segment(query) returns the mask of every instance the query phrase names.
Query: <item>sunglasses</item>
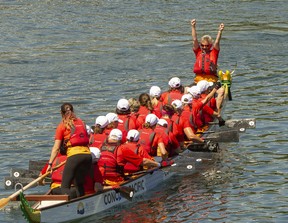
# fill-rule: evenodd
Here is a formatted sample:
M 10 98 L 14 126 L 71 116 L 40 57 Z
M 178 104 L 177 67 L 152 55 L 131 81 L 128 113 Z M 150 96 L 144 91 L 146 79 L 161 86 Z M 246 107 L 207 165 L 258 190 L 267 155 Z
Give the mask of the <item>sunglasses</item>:
M 206 44 L 208 45 L 201 44 L 201 47 L 209 47 L 210 45 L 211 44 Z

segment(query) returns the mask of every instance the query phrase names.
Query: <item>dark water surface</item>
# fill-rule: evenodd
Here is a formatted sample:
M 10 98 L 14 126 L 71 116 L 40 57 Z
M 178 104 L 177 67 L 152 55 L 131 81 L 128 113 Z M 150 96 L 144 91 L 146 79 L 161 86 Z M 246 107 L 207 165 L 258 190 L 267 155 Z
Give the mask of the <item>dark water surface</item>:
M 180 77 L 183 82 L 189 84 L 192 80 L 191 68 L 194 61 L 194 56 L 191 50 L 191 31 L 190 20 L 196 17 L 198 36 L 209 34 L 215 37 L 220 23 L 225 23 L 225 29 L 222 36 L 219 63 L 221 69 L 233 69 L 237 62 L 237 67 L 233 80 L 233 100 L 227 107 L 225 114 L 231 118 L 244 118 L 253 117 L 257 119 L 257 128 L 246 132 L 237 144 L 227 144 L 223 154 L 215 169 L 210 169 L 208 175 L 185 176 L 175 179 L 141 200 L 129 204 L 123 209 L 111 211 L 82 221 L 89 222 L 287 222 L 288 217 L 287 136 L 288 114 L 287 110 L 288 36 L 288 6 L 286 1 L 251 0 L 235 1 L 214 0 L 176 1 L 123 1 L 69 0 L 65 1 L 9 0 L 2 0 L 0 4 L 1 21 L 0 32 L 0 88 L 0 121 L 1 143 L 0 154 L 1 180 L 8 174 L 12 167 L 27 168 L 29 159 L 48 159 L 53 142 L 55 128 L 60 119 L 59 106 L 65 101 L 73 102 L 77 114 L 92 126 L 96 117 L 114 110 L 117 102 L 121 97 L 129 98 L 148 91 L 152 85 L 157 85 L 166 91 L 168 80 L 174 76 Z M 0 222 L 24 222 L 19 209 L 0 212 Z M 4 185 L 0 186 L 0 197 L 6 197 L 14 192 L 4 190 Z

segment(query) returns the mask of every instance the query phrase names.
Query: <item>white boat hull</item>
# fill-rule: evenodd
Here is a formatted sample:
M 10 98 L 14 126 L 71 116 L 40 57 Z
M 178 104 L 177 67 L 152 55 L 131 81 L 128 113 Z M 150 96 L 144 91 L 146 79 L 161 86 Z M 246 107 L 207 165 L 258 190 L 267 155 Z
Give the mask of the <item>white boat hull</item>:
M 51 202 L 56 202 L 54 201 L 44 201 L 40 202 L 38 206 L 33 208 L 41 211 L 41 222 L 54 223 L 56 219 L 52 217 L 57 215 L 57 222 L 64 222 L 78 219 L 87 217 L 103 211 L 113 207 L 113 206 L 121 204 L 127 200 L 114 190 L 109 190 L 109 191 L 96 195 L 88 196 L 74 201 L 66 202 L 60 201 L 61 203 L 51 206 Z M 135 192 L 135 196 L 142 194 L 156 187 L 160 183 L 172 177 L 175 174 L 172 172 L 167 172 L 162 170 L 158 170 L 151 173 L 147 174 L 141 177 L 136 180 L 126 184 L 126 185 L 134 188 Z M 49 205 L 49 207 L 46 206 Z

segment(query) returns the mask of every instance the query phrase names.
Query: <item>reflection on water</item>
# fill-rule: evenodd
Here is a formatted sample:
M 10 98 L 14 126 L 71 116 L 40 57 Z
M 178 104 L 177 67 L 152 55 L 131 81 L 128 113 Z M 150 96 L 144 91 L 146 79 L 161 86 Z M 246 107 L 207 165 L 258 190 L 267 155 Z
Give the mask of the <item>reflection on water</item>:
M 36 159 L 48 159 L 52 145 L 55 128 L 60 119 L 59 109 L 62 102 L 69 101 L 73 103 L 77 114 L 92 126 L 96 117 L 114 110 L 118 99 L 136 97 L 143 92 L 147 92 L 151 85 L 159 85 L 164 92 L 168 87 L 167 83 L 170 77 L 179 76 L 185 85 L 192 82 L 191 68 L 194 61 L 194 56 L 191 50 L 191 29 L 189 21 L 193 18 L 197 19 L 198 36 L 208 33 L 215 37 L 219 23 L 224 21 L 225 29 L 221 42 L 219 65 L 222 70 L 233 69 L 237 65 L 232 85 L 233 99 L 226 108 L 225 115 L 229 118 L 242 118 L 253 117 L 257 119 L 257 128 L 242 134 L 238 144 L 227 144 L 221 157 L 205 171 L 193 176 L 182 176 L 175 180 L 172 189 L 166 184 L 146 197 L 127 206 L 121 211 L 113 213 L 105 213 L 102 219 L 106 222 L 172 222 L 253 222 L 286 222 L 287 217 L 287 151 L 287 77 L 287 5 L 285 0 L 273 1 L 185 1 L 111 1 L 89 0 L 83 1 L 71 0 L 63 1 L 2 1 L 0 5 L 1 15 L 0 93 L 1 169 L 1 178 L 7 175 L 12 167 L 28 168 L 28 160 L 32 157 Z M 8 212 L 0 212 L 0 218 L 5 222 L 24 222 L 19 210 Z M 9 196 L 13 191 L 5 191 L 2 186 L 0 190 L 1 197 Z

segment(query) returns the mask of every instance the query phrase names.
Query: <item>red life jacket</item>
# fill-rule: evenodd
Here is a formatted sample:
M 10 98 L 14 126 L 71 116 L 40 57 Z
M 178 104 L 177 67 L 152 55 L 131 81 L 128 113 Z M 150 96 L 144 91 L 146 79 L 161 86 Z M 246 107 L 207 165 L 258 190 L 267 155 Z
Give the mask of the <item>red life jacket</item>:
M 154 130 L 154 132 L 160 134 L 162 138 L 163 142 L 165 146 L 166 148 L 170 142 L 169 139 L 169 129 L 166 127 L 160 126 L 162 125 L 157 125 Z
M 136 121 L 139 129 L 142 129 L 143 124 L 145 123 L 145 119 L 147 115 L 151 113 L 150 109 L 149 111 L 145 106 L 140 106 L 138 113 L 138 116 Z
M 89 146 L 92 147 L 94 147 L 101 148 L 103 143 L 104 143 L 107 138 L 109 134 L 108 134 L 104 132 L 101 134 L 91 134 L 89 142 Z
M 98 161 L 98 165 L 102 175 L 104 179 L 108 178 L 112 178 L 121 177 L 123 174 L 123 166 L 119 166 L 117 163 L 117 152 L 119 145 L 120 144 L 104 143 L 101 149 L 101 155 L 99 160 Z
M 195 123 L 195 120 L 193 110 L 189 105 L 188 107 L 184 107 L 183 111 L 182 111 L 181 115 L 184 119 L 188 119 L 190 126 L 195 134 L 197 130 L 197 127 Z
M 63 165 L 57 169 L 56 170 L 52 172 L 51 178 L 52 182 L 61 184 L 62 180 L 62 177 L 65 165 Z M 65 155 L 58 155 L 55 159 L 53 163 L 53 166 L 57 166 L 58 165 L 66 160 L 67 160 L 67 156 Z
M 124 167 L 124 172 L 127 173 L 132 173 L 140 170 L 140 167 L 138 167 L 129 162 L 127 162 Z M 136 154 L 138 155 L 138 151 L 140 146 L 141 145 L 136 142 L 129 142 L 125 144 L 125 147 L 128 148 Z
M 157 148 L 152 148 L 152 146 L 156 133 L 151 129 L 144 128 L 139 131 L 140 135 L 139 136 L 139 142 L 141 146 L 142 144 L 143 149 L 145 149 L 150 155 L 153 154 L 157 153 Z
M 130 124 L 132 127 L 131 126 L 131 130 L 132 128 L 135 129 L 135 123 L 131 123 L 134 121 L 132 119 L 131 121 L 131 116 L 129 115 L 119 115 L 118 113 L 118 118 L 124 122 L 122 123 L 118 122 L 118 124 L 117 128 L 121 130 L 122 132 L 124 131 L 128 132 L 130 129 Z
M 162 115 L 163 103 L 164 102 L 158 101 L 158 104 L 153 107 L 153 113 L 159 118 L 161 118 Z
M 163 142 L 168 153 L 170 157 L 174 155 L 175 155 L 175 148 L 176 150 L 179 146 L 179 143 L 174 134 L 170 131 L 169 130 L 169 125 L 168 123 L 168 127 L 164 127 L 159 125 L 158 124 L 154 130 L 155 132 L 160 134 L 162 137 Z M 172 124 L 174 123 L 170 120 Z M 177 128 L 176 125 L 175 127 Z
M 197 53 L 196 60 L 194 67 L 194 73 L 197 74 L 202 74 L 213 75 L 217 76 L 217 59 L 214 55 L 213 57 L 214 54 L 209 54 L 212 52 L 207 53 L 203 53 L 200 51 Z
M 207 124 L 209 122 L 213 122 L 214 118 L 211 114 L 207 113 L 203 108 L 203 115 L 204 123 Z M 209 99 L 209 102 L 205 105 L 209 107 L 214 111 L 216 110 L 216 100 L 213 96 L 213 99 L 212 97 L 210 101 Z M 201 94 L 201 98 L 204 99 L 207 95 L 208 94 Z
M 166 104 L 171 104 L 173 101 L 179 99 L 177 100 L 181 100 L 181 99 L 183 95 L 183 93 L 182 93 L 178 90 L 173 90 L 167 94 L 163 101 L 164 106 Z
M 69 140 L 72 147 L 77 146 L 88 146 L 89 142 L 89 136 L 87 132 L 85 123 L 80 119 L 77 119 L 73 121 L 74 123 L 73 128 L 72 126 L 70 138 Z
M 195 124 L 196 128 L 201 128 L 204 124 L 204 120 L 202 111 L 203 107 L 204 106 L 202 102 L 196 99 L 193 99 L 192 108 L 193 121 Z
M 176 136 L 177 134 L 178 136 L 178 131 L 179 117 L 176 121 L 178 122 L 174 123 L 174 119 L 173 121 L 171 116 L 171 118 L 166 117 L 162 118 L 164 117 L 161 118 L 166 120 L 168 124 L 167 128 L 169 132 L 169 135 L 172 134 Z

